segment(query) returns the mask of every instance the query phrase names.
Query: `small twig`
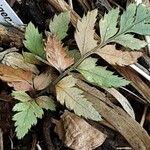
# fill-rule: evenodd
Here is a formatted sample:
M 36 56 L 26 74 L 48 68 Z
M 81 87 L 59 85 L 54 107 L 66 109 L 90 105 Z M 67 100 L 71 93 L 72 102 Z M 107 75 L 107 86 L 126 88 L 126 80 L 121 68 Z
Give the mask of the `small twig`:
M 78 1 L 85 11 L 86 13 L 89 9 L 90 11 L 90 7 L 87 1 L 88 0 L 78 0 Z
M 36 146 L 38 150 L 42 150 L 41 145 L 40 147 L 39 143 L 37 143 Z
M 145 67 L 138 63 L 136 63 L 136 66 L 142 70 L 148 75 L 150 75 L 150 74 L 149 70 L 145 68 Z
M 148 46 L 148 54 L 150 57 L 150 36 L 145 36 L 146 42 L 148 43 L 147 48 Z
M 138 67 L 137 66 L 136 64 L 133 64 L 129 66 L 144 77 L 149 81 L 150 81 L 150 76 L 143 71 L 143 70 Z
M 49 62 L 36 55 L 35 57 L 42 62 L 48 65 L 51 65 L 48 63 Z
M 143 127 L 145 120 L 145 119 L 147 112 L 148 106 L 145 106 L 144 109 L 142 117 L 140 123 L 141 126 Z
M 9 135 L 10 144 L 11 150 L 14 149 L 14 145 L 13 141 Z
M 96 2 L 96 6 L 97 5 L 101 4 L 104 8 L 105 7 L 109 12 L 112 8 L 109 2 L 107 1 L 109 0 L 100 0 Z M 93 0 L 90 0 L 91 3 Z M 115 4 L 116 6 L 116 3 Z M 117 6 L 118 6 L 118 5 L 117 4 Z M 120 6 L 119 5 L 119 7 L 120 7 Z
M 129 93 L 137 98 L 138 99 L 134 99 L 136 100 L 143 103 L 145 103 L 145 100 L 134 93 L 126 88 L 122 87 L 119 88 Z M 141 100 L 142 101 L 140 101 L 140 100 Z
M 3 133 L 1 127 L 0 130 L 0 150 L 3 150 Z
M 147 68 L 150 73 L 150 57 L 146 56 L 148 55 L 143 55 L 143 58 L 146 64 L 147 66 L 148 64 L 148 68 Z
M 132 150 L 132 148 L 130 147 L 118 147 L 115 149 L 120 150 Z
M 111 0 L 111 3 L 116 6 L 120 8 L 122 10 L 124 10 L 124 8 L 115 1 L 113 0 Z
M 73 9 L 73 4 L 72 0 L 68 0 L 68 2 L 71 8 Z
M 0 101 L 9 102 L 11 101 L 1 98 L 0 97 Z
M 33 138 L 31 150 L 36 150 L 37 143 L 37 139 L 36 135 L 33 135 Z

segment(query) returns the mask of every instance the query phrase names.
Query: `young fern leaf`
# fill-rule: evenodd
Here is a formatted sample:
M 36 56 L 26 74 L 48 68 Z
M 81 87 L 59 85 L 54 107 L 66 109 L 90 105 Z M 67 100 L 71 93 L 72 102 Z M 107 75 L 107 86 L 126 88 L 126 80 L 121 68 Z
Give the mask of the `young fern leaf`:
M 82 17 L 81 21 L 79 20 L 78 19 L 77 28 L 75 34 L 75 39 L 77 43 L 79 50 L 81 54 L 82 55 L 83 55 L 90 51 L 97 46 L 97 42 L 94 38 L 94 32 L 95 34 L 94 26 L 96 21 L 97 11 L 98 10 L 94 10 L 92 11 L 87 13 L 87 15 Z
M 74 63 L 74 59 L 71 57 L 70 56 L 67 51 L 66 48 L 64 48 L 60 40 L 59 40 L 55 37 L 51 37 L 50 34 L 47 38 L 47 40 L 45 44 L 45 48 L 44 49 L 46 53 L 46 57 L 51 66 L 55 67 L 59 72 L 62 72 L 63 71 Z
M 17 103 L 13 108 L 13 111 L 17 112 L 13 117 L 13 121 L 15 121 L 15 123 L 16 129 L 15 129 L 18 139 L 20 139 L 24 137 L 27 132 L 28 134 L 28 132 L 32 125 L 38 124 L 37 123 L 37 118 L 42 118 L 43 113 L 44 113 L 41 107 L 39 107 L 31 97 L 25 93 L 21 92 L 19 94 L 19 91 L 15 92 L 15 90 L 12 94 L 14 97 L 21 101 L 22 102 Z M 24 99 L 19 99 L 23 96 Z
M 100 29 L 101 41 L 105 41 L 108 40 L 108 39 L 116 34 L 118 30 L 117 26 L 117 22 L 119 15 L 119 9 L 117 8 L 118 9 L 113 9 L 110 11 L 109 12 L 109 13 L 104 15 L 104 19 L 101 19 L 99 23 Z
M 25 35 L 25 39 L 27 39 L 23 41 L 24 44 L 27 49 L 32 53 L 41 57 L 41 58 L 45 58 L 44 48 L 42 34 L 41 35 L 36 27 L 35 29 L 35 26 L 30 22 L 26 28 Z
M 27 102 L 33 99 L 28 95 L 28 94 L 23 91 L 13 91 L 11 95 L 15 98 L 14 99 L 18 100 L 22 102 Z
M 136 38 L 134 38 L 134 36 L 130 34 L 122 34 L 120 35 L 115 37 L 112 41 L 113 42 L 119 43 L 120 44 L 124 46 L 124 47 L 128 47 L 133 50 L 138 50 L 146 46 L 147 44 L 144 40 L 140 40 Z
M 133 50 L 137 50 L 142 48 L 146 46 L 147 44 L 144 40 L 140 40 L 136 38 L 132 35 L 129 33 L 134 33 L 142 35 L 150 35 L 150 29 L 149 25 L 150 21 L 150 11 L 146 7 L 141 4 L 137 6 L 136 4 L 132 3 L 127 8 L 123 13 L 121 16 L 121 17 L 120 21 L 119 18 L 117 19 L 117 16 L 119 16 L 119 12 L 118 9 L 112 10 L 106 14 L 105 13 L 104 19 L 100 21 L 100 28 L 101 36 L 103 40 L 102 42 L 106 43 L 115 42 L 120 44 Z M 113 16 L 112 27 L 110 24 L 110 17 Z M 119 21 L 118 27 L 118 31 L 116 33 L 117 20 Z M 107 30 L 110 28 L 112 30 Z
M 42 108 L 41 108 L 33 101 L 34 102 L 19 103 L 14 106 L 13 111 L 17 111 L 19 113 L 16 113 L 13 117 L 13 121 L 15 121 L 16 130 L 15 128 L 15 130 L 17 134 L 18 139 L 20 139 L 24 137 L 27 132 L 28 134 L 28 132 L 32 125 L 36 125 L 37 123 L 37 118 L 42 118 L 43 112 Z
M 29 96 L 29 95 L 22 91 L 13 91 L 12 96 L 14 96 L 14 98 L 20 101 L 19 103 L 15 104 L 14 108 L 13 106 L 13 111 L 16 112 L 17 112 L 13 117 L 13 121 L 15 121 L 15 123 L 16 129 L 15 129 L 18 139 L 20 139 L 24 137 L 28 132 L 32 125 L 36 125 L 37 124 L 37 120 L 38 118 L 42 118 L 42 116 L 44 113 L 42 108 L 49 110 L 47 109 L 54 110 L 55 110 L 55 103 L 54 105 L 53 101 L 48 100 L 48 98 L 43 96 L 44 97 L 41 97 L 37 98 L 37 102 Z
M 120 34 L 121 34 L 125 32 L 125 34 L 128 30 L 129 32 L 129 30 L 133 24 L 134 20 L 135 13 L 137 6 L 137 5 L 133 3 L 134 4 L 130 4 L 126 9 L 121 16 L 120 23 L 119 35 Z
M 53 20 L 50 21 L 49 28 L 51 32 L 52 33 L 57 36 L 57 38 L 61 40 L 65 38 L 67 35 L 68 26 L 70 21 L 70 17 L 69 12 L 65 12 L 60 14 L 57 16 L 56 14 L 53 19 Z
M 84 96 L 82 90 L 74 86 L 76 85 L 77 80 L 70 75 L 62 79 L 56 86 L 56 88 L 57 100 L 63 105 L 65 104 L 67 108 L 74 111 L 77 115 L 97 121 L 99 121 L 101 120 L 101 116 L 100 115 L 95 109 L 92 105 L 92 103 L 88 101 L 87 100 Z
M 106 68 L 104 67 L 96 66 L 97 59 L 93 58 L 90 58 L 92 57 L 86 59 L 78 66 L 77 71 L 78 71 L 84 76 L 86 80 L 95 85 L 102 87 L 109 87 L 107 88 L 114 87 L 119 87 L 124 86 L 128 84 L 129 84 L 129 82 L 121 77 L 119 77 L 115 75 L 113 75 L 113 72 L 106 70 Z
M 141 4 L 138 5 L 138 6 L 135 4 L 130 4 L 124 12 L 121 17 L 120 25 L 120 29 L 118 34 L 120 34 L 124 32 L 126 33 L 130 33 L 131 32 L 136 33 L 142 35 L 150 35 L 150 25 L 149 27 L 150 19 L 150 9 L 145 6 Z

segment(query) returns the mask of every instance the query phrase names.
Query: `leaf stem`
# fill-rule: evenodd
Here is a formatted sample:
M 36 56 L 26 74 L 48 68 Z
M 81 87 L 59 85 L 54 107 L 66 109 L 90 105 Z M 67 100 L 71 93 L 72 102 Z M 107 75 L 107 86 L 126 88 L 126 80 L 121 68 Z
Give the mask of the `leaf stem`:
M 71 71 L 76 70 L 76 69 L 78 66 L 79 65 L 88 57 L 92 54 L 98 49 L 101 48 L 107 44 L 108 43 L 102 43 L 100 44 L 90 51 L 88 52 L 84 55 L 74 64 L 69 68 L 61 74 L 59 75 L 61 76 L 57 76 L 59 77 L 51 84 L 55 85 L 65 76 L 71 72 Z
M 75 70 L 76 67 L 85 59 L 92 54 L 91 51 L 87 53 L 82 57 L 74 64 L 68 69 L 61 74 L 60 75 L 52 84 L 54 85 L 58 83 L 61 79 L 72 71 Z

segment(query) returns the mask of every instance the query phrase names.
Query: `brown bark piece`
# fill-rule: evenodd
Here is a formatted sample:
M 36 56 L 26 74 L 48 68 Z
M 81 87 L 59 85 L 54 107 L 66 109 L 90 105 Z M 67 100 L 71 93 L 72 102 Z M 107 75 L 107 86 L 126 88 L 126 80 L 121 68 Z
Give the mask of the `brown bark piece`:
M 2 25 L 0 25 L 0 46 L 4 46 L 2 45 L 9 47 L 14 47 L 19 48 L 23 46 L 23 43 L 22 42 L 24 38 L 24 32 L 14 27 L 10 27 Z

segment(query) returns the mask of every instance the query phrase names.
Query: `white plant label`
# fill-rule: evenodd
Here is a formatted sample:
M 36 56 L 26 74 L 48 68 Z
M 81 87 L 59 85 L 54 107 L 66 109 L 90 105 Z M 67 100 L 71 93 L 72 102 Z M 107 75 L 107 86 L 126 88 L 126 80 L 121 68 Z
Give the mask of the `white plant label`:
M 2 24 L 6 24 L 10 23 L 15 25 L 18 26 L 23 25 L 23 22 L 21 20 L 9 5 L 5 0 L 0 0 L 0 23 Z

